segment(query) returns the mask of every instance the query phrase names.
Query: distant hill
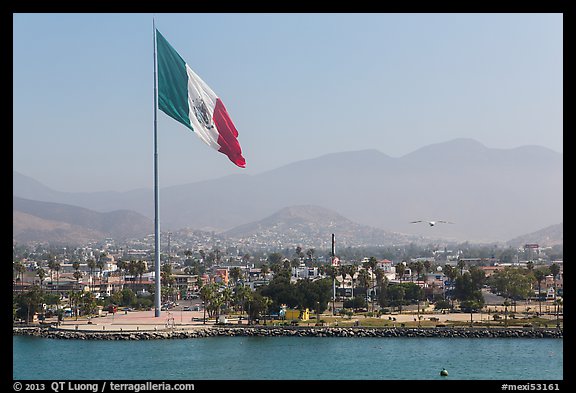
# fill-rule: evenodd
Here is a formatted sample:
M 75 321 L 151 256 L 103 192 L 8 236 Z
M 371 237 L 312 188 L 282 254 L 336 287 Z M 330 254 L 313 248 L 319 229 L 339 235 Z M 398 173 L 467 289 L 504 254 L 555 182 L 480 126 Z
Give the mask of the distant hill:
M 119 240 L 136 237 L 141 237 L 154 231 L 153 223 L 150 219 L 132 211 L 119 210 L 106 213 L 102 213 L 79 207 L 56 203 L 36 201 L 17 197 L 13 197 L 13 239 L 19 243 L 40 242 L 48 242 L 56 244 L 85 244 L 91 241 L 98 241 L 108 237 Z
M 426 146 L 396 159 L 376 150 L 354 151 L 330 154 L 313 159 L 300 161 L 256 175 L 233 175 L 201 182 L 161 188 L 160 206 L 163 230 L 176 230 L 185 227 L 218 232 L 230 230 L 240 225 L 262 220 L 287 206 L 314 205 L 335 211 L 357 223 L 388 231 L 473 242 L 501 242 L 563 221 L 563 155 L 539 146 L 524 146 L 512 149 L 490 149 L 474 140 L 464 138 Z M 102 212 L 123 209 L 133 210 L 153 220 L 154 211 L 152 190 L 135 190 L 127 192 L 73 193 L 55 192 L 15 172 L 13 196 L 74 205 Z M 433 226 L 409 224 L 415 220 L 433 220 L 438 219 L 453 221 L 455 225 Z
M 533 243 L 538 244 L 542 247 L 549 247 L 563 244 L 563 223 L 560 224 L 552 225 L 537 231 L 517 237 L 508 241 L 507 244 L 512 247 L 520 247 L 526 244 L 531 244 Z
M 331 249 L 331 236 L 334 232 L 338 247 L 359 246 L 386 246 L 412 243 L 426 243 L 431 240 L 419 236 L 396 233 L 355 223 L 331 210 L 311 205 L 301 205 L 283 208 L 277 212 L 261 220 L 236 227 L 220 234 L 223 236 L 241 241 L 249 241 L 252 245 L 263 244 L 283 244 L 292 246 L 294 242 L 302 244 L 312 244 L 318 248 Z

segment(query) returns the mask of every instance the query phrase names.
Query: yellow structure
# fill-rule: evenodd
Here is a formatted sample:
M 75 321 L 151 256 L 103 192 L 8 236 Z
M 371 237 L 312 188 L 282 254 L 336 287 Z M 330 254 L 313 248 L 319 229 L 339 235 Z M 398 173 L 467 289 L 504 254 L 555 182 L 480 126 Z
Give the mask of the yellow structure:
M 308 308 L 307 308 L 303 310 L 293 309 L 287 309 L 285 312 L 285 319 L 288 320 L 299 319 L 303 321 L 307 321 L 310 317 L 310 313 Z

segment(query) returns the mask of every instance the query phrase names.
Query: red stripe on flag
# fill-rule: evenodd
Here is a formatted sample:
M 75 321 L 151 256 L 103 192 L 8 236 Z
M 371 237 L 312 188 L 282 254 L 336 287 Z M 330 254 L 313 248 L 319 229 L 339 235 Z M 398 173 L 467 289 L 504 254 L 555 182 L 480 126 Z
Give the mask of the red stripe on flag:
M 217 143 L 221 146 L 218 151 L 228 156 L 231 161 L 238 166 L 244 168 L 246 165 L 239 143 L 237 139 L 238 133 L 222 101 L 218 97 L 217 99 L 213 115 L 213 119 L 219 134 Z

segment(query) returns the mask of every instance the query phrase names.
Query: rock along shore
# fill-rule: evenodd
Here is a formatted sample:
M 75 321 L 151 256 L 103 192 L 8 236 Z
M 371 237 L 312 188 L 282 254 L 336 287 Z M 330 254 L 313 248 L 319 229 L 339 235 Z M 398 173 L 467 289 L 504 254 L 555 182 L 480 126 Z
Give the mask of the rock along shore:
M 131 331 L 120 332 L 116 331 L 105 332 L 101 331 L 74 331 L 48 327 L 13 327 L 13 335 L 33 336 L 56 339 L 105 340 L 138 340 L 198 338 L 224 336 L 248 336 L 271 337 L 285 336 L 304 337 L 425 337 L 448 338 L 563 338 L 563 330 L 554 328 L 413 328 L 373 328 L 353 327 L 347 328 L 337 327 L 235 327 L 216 326 L 204 328 L 185 330 Z

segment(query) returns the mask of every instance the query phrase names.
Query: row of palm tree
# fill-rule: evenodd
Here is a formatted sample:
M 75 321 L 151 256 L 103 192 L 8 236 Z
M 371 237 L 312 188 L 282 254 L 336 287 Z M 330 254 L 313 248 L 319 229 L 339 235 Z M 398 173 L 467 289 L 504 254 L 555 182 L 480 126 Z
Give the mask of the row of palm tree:
M 200 287 L 200 297 L 204 304 L 204 323 L 206 323 L 206 313 L 208 313 L 208 318 L 215 318 L 217 321 L 221 312 L 233 308 L 240 311 L 240 317 L 246 312 L 249 323 L 254 316 L 264 312 L 265 316 L 268 312 L 268 308 L 272 303 L 271 299 L 264 296 L 260 296 L 248 286 L 243 285 L 229 286 L 213 282 Z

